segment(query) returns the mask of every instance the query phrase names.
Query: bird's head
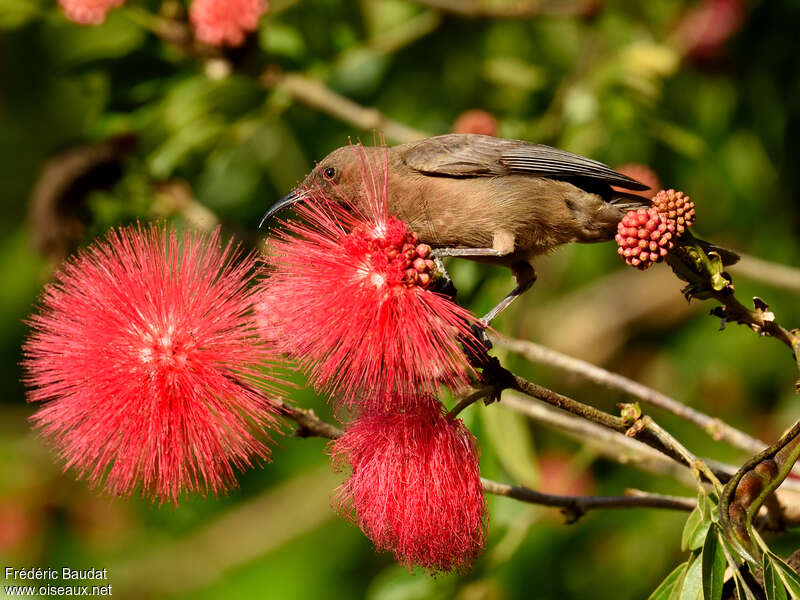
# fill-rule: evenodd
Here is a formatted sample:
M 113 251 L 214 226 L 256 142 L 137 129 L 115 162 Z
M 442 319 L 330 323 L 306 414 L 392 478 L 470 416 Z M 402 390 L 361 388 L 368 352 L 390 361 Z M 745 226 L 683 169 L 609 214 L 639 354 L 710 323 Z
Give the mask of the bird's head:
M 357 146 L 350 145 L 338 148 L 322 159 L 306 177 L 303 182 L 272 206 L 262 218 L 261 225 L 284 209 L 289 207 L 310 197 L 323 197 L 328 200 L 344 205 L 349 209 L 354 209 L 368 214 L 370 201 L 374 200 L 381 191 L 384 180 L 384 171 L 382 167 L 386 165 L 386 148 Z

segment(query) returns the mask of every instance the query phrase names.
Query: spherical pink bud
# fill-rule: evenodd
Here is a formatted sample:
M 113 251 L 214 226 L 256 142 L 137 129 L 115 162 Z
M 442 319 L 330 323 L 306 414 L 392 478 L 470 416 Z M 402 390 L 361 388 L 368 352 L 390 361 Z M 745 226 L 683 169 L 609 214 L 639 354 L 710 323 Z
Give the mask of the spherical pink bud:
M 618 247 L 618 253 L 631 265 L 643 270 L 649 268 L 654 262 L 660 262 L 673 246 L 672 233 L 675 229 L 675 224 L 653 208 L 649 209 L 641 209 L 628 212 L 618 225 L 618 232 L 615 237 Z
M 679 237 L 683 234 L 686 228 L 691 227 L 695 220 L 695 206 L 691 199 L 682 192 L 671 189 L 659 191 L 653 198 L 652 206 L 668 220 L 674 223 L 675 232 Z

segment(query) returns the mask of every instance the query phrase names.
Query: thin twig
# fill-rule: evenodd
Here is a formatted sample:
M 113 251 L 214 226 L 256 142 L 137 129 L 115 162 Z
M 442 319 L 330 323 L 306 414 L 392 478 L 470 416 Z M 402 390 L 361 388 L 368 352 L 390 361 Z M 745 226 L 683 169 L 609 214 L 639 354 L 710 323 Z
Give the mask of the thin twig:
M 740 254 L 740 262 L 731 267 L 732 271 L 740 276 L 772 286 L 800 293 L 800 269 L 787 265 L 772 262 L 748 255 Z
M 631 466 L 652 474 L 671 477 L 687 485 L 692 485 L 693 479 L 685 466 L 677 463 L 670 458 L 639 441 L 545 404 L 533 401 L 528 397 L 520 393 L 509 390 L 503 394 L 501 404 L 492 410 L 512 410 L 523 415 L 535 423 L 545 426 L 571 438 L 579 443 L 588 445 L 604 457 L 623 465 Z M 731 466 L 729 470 L 732 475 L 737 469 Z
M 675 471 L 671 466 L 677 464 L 661 453 L 643 443 L 589 422 L 583 419 L 543 405 L 538 405 L 513 394 L 507 394 L 502 405 L 518 411 L 529 417 L 575 434 L 580 440 L 605 444 L 604 454 L 622 464 L 634 464 L 651 471 L 667 472 L 681 480 L 680 473 L 685 471 Z M 282 402 L 280 406 L 284 411 L 286 416 L 298 424 L 297 435 L 304 437 L 315 436 L 334 440 L 344 433 L 340 428 L 317 417 L 313 410 L 294 407 Z M 738 469 L 729 465 L 707 461 L 717 475 L 721 474 L 727 481 Z M 787 523 L 793 523 L 795 519 L 800 520 L 800 514 L 787 518 Z M 485 491 L 492 494 L 496 492 L 484 486 Z M 792 484 L 785 487 L 797 489 Z M 615 446 L 616 450 L 609 450 Z
M 497 392 L 493 386 L 480 386 L 472 392 L 460 399 L 448 413 L 448 418 L 454 418 L 469 406 Z
M 488 3 L 482 0 L 415 0 L 419 3 L 441 11 L 458 15 L 463 17 L 474 18 L 517 19 L 546 14 L 572 15 L 585 13 L 590 6 L 587 2 L 579 0 L 512 0 L 504 4 Z
M 778 324 L 768 306 L 764 301 L 757 297 L 753 299 L 755 310 L 748 309 L 736 298 L 731 286 L 714 293 L 713 297 L 723 305 L 711 312 L 724 320 L 722 322 L 734 322 L 748 326 L 760 335 L 772 337 L 780 341 L 790 348 L 800 370 L 800 329 L 789 330 Z M 795 386 L 800 393 L 800 379 Z
M 656 508 L 687 511 L 693 510 L 697 503 L 694 498 L 670 496 L 649 493 L 638 491 L 633 495 L 617 496 L 567 496 L 542 493 L 523 486 L 512 486 L 487 479 L 481 478 L 483 488 L 486 492 L 515 499 L 521 501 L 534 504 L 562 508 L 562 513 L 566 515 L 569 523 L 574 522 L 589 510 L 600 509 L 645 508 Z
M 640 417 L 629 429 L 626 435 L 636 438 L 642 438 L 650 445 L 649 439 L 655 441 L 657 445 L 663 447 L 668 450 L 669 455 L 679 457 L 680 462 L 688 465 L 700 488 L 704 478 L 712 483 L 719 492 L 722 488 L 722 484 L 710 468 L 687 449 L 673 436 L 647 415 Z
M 343 430 L 338 427 L 319 418 L 313 410 L 296 407 L 282 401 L 276 402 L 284 412 L 285 415 L 298 424 L 298 428 L 295 433 L 298 437 L 320 437 L 330 439 L 337 439 L 343 434 Z
M 513 389 L 607 428 L 636 437 L 648 445 L 691 469 L 693 473 L 701 473 L 714 484 L 719 484 L 718 476 L 726 477 L 724 473 L 713 473 L 700 461 L 690 453 L 670 434 L 660 427 L 649 417 L 645 416 L 633 423 L 595 408 L 553 391 L 506 371 L 508 379 L 506 385 L 507 389 Z
M 553 366 L 582 376 L 591 381 L 609 388 L 619 390 L 653 406 L 658 407 L 697 425 L 717 440 L 723 440 L 734 446 L 752 453 L 762 451 L 767 444 L 741 431 L 717 418 L 698 411 L 664 394 L 621 375 L 612 372 L 582 360 L 529 341 L 495 335 L 491 336 L 492 342 L 501 347 L 523 355 L 528 360 Z
M 391 119 L 375 108 L 365 107 L 331 90 L 316 79 L 295 73 L 285 74 L 273 66 L 260 76 L 261 83 L 270 89 L 280 89 L 286 92 L 294 99 L 311 107 L 369 132 L 378 130 L 383 132 L 387 138 L 402 143 L 418 140 L 427 137 L 426 133 L 412 128 Z
M 570 522 L 574 521 L 587 511 L 592 509 L 631 508 L 641 507 L 650 508 L 664 508 L 678 510 L 693 510 L 695 501 L 690 498 L 679 498 L 654 494 L 616 497 L 617 496 L 563 496 L 541 493 L 525 487 L 508 485 L 482 478 L 481 482 L 485 492 L 509 497 L 526 502 L 550 506 L 562 507 Z M 311 410 L 293 407 L 281 402 L 282 408 L 287 416 L 300 425 L 297 434 L 304 437 L 313 436 L 334 439 L 342 435 L 342 430 L 335 426 L 322 420 Z
M 591 406 L 587 405 L 516 375 L 510 374 L 511 378 L 506 387 L 517 391 L 597 424 L 622 433 L 626 432 L 630 424 L 621 418 L 610 414 Z

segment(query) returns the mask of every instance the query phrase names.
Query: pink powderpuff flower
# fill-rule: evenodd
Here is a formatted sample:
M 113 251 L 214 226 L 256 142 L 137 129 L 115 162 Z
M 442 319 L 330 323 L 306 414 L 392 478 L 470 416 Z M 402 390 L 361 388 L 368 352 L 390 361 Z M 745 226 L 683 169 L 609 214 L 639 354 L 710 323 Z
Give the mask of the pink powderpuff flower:
M 475 439 L 459 420 L 445 415 L 439 402 L 434 397 L 427 396 L 397 403 L 407 407 L 406 411 L 364 413 L 357 417 L 341 437 L 333 442 L 330 448 L 335 468 L 349 465 L 352 474 L 339 489 L 335 500 L 340 510 L 351 515 L 378 550 L 392 552 L 398 560 L 409 566 L 416 564 L 432 572 L 462 570 L 468 568 L 484 546 L 486 534 L 486 506 L 482 490 Z
M 38 312 L 29 319 L 32 331 L 23 348 L 29 401 L 46 403 L 31 420 L 69 468 L 113 494 L 126 496 L 140 483 L 143 496 L 176 502 L 182 490 L 216 493 L 235 483 L 234 470 L 252 466 L 254 460 L 270 458 L 265 429 L 276 427 L 277 407 L 267 398 L 277 380 L 261 373 L 273 355 L 256 334 L 253 310 L 255 294 L 247 279 L 257 265 L 253 254 L 245 256 L 230 243 L 222 247 L 219 234 L 181 233 L 154 225 L 116 229 L 68 261 L 44 291 Z
M 366 212 L 326 199 L 319 190 L 307 190 L 305 201 L 295 206 L 300 220 L 288 222 L 270 243 L 263 292 L 280 305 L 276 310 L 280 323 L 271 322 L 272 331 L 284 340 L 277 345 L 294 357 L 316 387 L 332 394 L 348 408 L 386 401 L 394 392 L 407 397 L 419 392 L 435 393 L 441 385 L 458 388 L 467 384 L 471 370 L 459 342 L 465 343 L 473 352 L 481 352 L 471 328 L 479 320 L 446 296 L 430 290 L 437 273 L 430 246 L 421 243 L 402 221 L 386 214 L 387 188 L 378 183 L 364 161 L 362 166 L 365 192 L 370 196 Z
M 105 20 L 109 11 L 113 8 L 123 5 L 125 0 L 59 0 L 59 3 L 66 17 L 73 22 L 84 25 L 101 25 Z
M 235 47 L 243 44 L 247 34 L 256 30 L 260 18 L 268 9 L 268 3 L 264 0 L 193 0 L 189 12 L 190 20 L 194 28 L 196 38 L 203 43 L 216 46 L 226 45 Z

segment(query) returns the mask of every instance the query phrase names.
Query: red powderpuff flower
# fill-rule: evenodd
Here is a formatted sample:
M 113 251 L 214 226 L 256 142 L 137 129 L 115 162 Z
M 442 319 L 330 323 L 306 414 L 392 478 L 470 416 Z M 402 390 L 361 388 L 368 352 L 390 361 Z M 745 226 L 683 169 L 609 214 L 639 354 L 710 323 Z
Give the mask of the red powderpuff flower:
M 200 41 L 210 45 L 220 46 L 224 45 L 233 46 L 238 46 L 242 45 L 247 34 L 257 29 L 259 19 L 268 10 L 268 4 L 266 0 L 194 0 L 190 8 L 190 20 L 194 28 L 196 38 Z
M 218 231 L 210 235 L 194 233 L 180 234 L 153 226 L 118 229 L 69 260 L 42 294 L 40 311 L 29 319 L 33 330 L 23 349 L 29 402 L 47 402 L 33 417 L 34 424 L 69 467 L 95 485 L 103 484 L 111 494 L 127 495 L 140 483 L 143 495 L 176 503 L 182 490 L 216 493 L 234 483 L 234 467 L 241 469 L 269 456 L 263 429 L 276 426 L 276 406 L 265 397 L 272 385 L 263 382 L 261 368 L 271 356 L 256 334 L 252 310 L 254 295 L 246 281 L 256 264 L 253 255 L 244 256 L 230 244 L 222 248 Z
M 301 220 L 289 222 L 271 243 L 264 289 L 269 298 L 283 302 L 276 313 L 281 323 L 271 322 L 273 334 L 284 340 L 277 345 L 292 355 L 317 387 L 336 395 L 347 407 L 372 405 L 386 400 L 393 391 L 408 396 L 418 392 L 436 392 L 441 384 L 459 388 L 468 382 L 470 368 L 460 345 L 460 339 L 478 353 L 479 344 L 469 328 L 478 320 L 449 298 L 430 289 L 435 277 L 435 264 L 430 257 L 431 247 L 421 243 L 402 221 L 386 215 L 386 188 L 375 182 L 365 168 L 365 189 L 369 194 L 370 216 L 333 202 L 313 191 L 296 210 Z
M 123 4 L 125 0 L 59 0 L 59 3 L 66 17 L 72 21 L 84 25 L 97 25 L 102 24 L 105 20 L 108 12 L 113 8 Z
M 637 210 L 629 211 L 618 225 L 618 232 L 615 237 L 618 247 L 618 252 L 629 265 L 645 270 L 654 264 L 662 261 L 667 254 L 674 246 L 673 236 L 675 232 L 675 222 L 653 208 L 649 209 L 642 208 Z
M 366 413 L 360 415 L 331 447 L 334 466 L 350 465 L 351 476 L 338 490 L 336 501 L 340 509 L 350 514 L 378 549 L 392 552 L 398 560 L 409 566 L 417 564 L 431 571 L 463 570 L 469 566 L 484 547 L 486 532 L 486 507 L 481 485 L 475 439 L 459 420 L 446 417 L 437 399 L 427 396 L 409 401 L 395 399 L 395 403 L 408 407 L 405 411 Z

